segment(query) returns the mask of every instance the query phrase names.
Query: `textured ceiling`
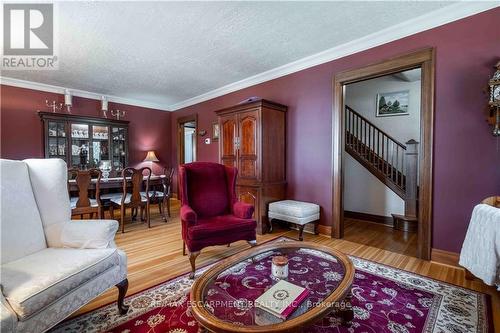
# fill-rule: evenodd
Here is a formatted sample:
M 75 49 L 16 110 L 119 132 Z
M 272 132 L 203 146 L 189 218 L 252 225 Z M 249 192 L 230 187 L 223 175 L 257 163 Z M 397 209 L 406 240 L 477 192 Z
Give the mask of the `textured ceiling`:
M 381 30 L 394 25 L 452 4 L 451 2 L 374 2 L 182 2 L 59 2 L 57 18 L 59 26 L 59 71 L 2 71 L 3 76 L 144 101 L 165 105 L 171 105 L 212 90 Z

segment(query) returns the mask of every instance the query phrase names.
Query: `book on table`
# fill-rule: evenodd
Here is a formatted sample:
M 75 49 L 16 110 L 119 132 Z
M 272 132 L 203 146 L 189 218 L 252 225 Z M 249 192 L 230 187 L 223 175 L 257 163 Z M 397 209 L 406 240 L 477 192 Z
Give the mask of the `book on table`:
M 309 290 L 305 288 L 298 286 L 284 280 L 281 280 L 265 292 L 255 300 L 255 306 L 268 312 L 284 320 L 304 301 L 309 294 Z

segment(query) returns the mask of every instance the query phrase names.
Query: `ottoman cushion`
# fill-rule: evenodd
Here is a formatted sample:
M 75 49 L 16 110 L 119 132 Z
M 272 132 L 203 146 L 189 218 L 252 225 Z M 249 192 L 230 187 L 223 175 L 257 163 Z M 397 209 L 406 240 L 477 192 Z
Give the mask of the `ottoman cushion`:
M 269 205 L 268 217 L 271 219 L 277 219 L 301 225 L 318 220 L 319 220 L 320 216 L 320 209 L 319 205 L 311 203 L 297 201 L 291 200 L 284 200 L 282 201 L 274 202 Z
M 269 212 L 277 213 L 283 215 L 291 216 L 301 218 L 307 217 L 312 215 L 319 214 L 320 210 L 319 205 L 313 203 L 303 202 L 292 200 L 285 200 L 281 201 L 274 202 L 269 204 Z

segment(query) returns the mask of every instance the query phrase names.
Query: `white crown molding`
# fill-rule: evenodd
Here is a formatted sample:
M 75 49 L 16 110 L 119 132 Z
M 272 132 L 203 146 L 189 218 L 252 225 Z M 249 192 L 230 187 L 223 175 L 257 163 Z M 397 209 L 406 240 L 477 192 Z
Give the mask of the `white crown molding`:
M 107 100 L 111 102 L 135 106 L 149 108 L 164 111 L 170 111 L 167 105 L 165 105 L 144 101 L 113 96 L 80 90 L 69 87 L 64 87 L 23 80 L 0 76 L 0 84 L 5 85 L 53 93 L 64 94 L 64 90 L 69 89 L 73 96 L 74 96 L 97 100 L 101 100 L 102 95 L 106 96 Z
M 447 6 L 440 9 L 406 21 L 371 34 L 324 51 L 261 73 L 216 89 L 169 106 L 168 109 L 174 111 L 252 86 L 315 66 L 356 53 L 381 45 L 430 29 L 473 15 L 495 8 L 500 6 L 500 2 L 496 1 L 465 1 Z

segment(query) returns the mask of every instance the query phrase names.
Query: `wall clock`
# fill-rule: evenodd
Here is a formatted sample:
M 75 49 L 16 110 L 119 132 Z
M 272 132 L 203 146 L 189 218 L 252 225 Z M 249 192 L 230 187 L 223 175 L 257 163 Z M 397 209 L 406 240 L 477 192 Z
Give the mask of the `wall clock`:
M 490 112 L 488 122 L 494 126 L 492 134 L 495 136 L 500 136 L 500 60 L 496 65 L 496 71 L 493 76 L 489 81 L 489 96 L 490 94 L 489 103 Z

